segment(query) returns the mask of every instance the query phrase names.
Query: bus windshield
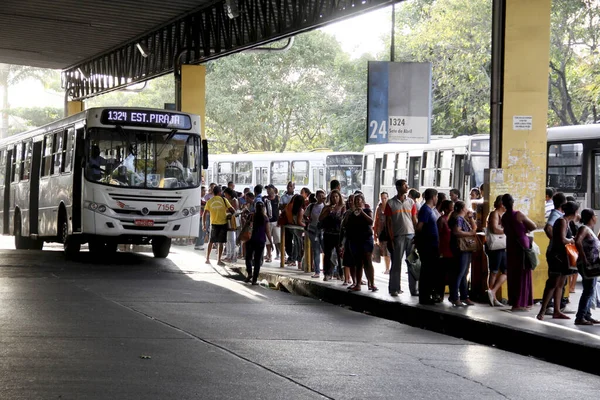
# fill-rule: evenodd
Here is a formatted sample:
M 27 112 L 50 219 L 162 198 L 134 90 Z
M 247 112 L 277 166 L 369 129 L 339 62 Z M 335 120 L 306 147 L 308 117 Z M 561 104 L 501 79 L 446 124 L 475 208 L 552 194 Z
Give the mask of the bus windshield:
M 85 176 L 90 181 L 113 186 L 119 186 L 154 189 L 166 189 L 199 187 L 201 178 L 200 151 L 200 141 L 199 136 L 175 131 L 167 132 L 161 132 L 115 128 L 90 128 L 88 132 L 86 145 L 87 153 Z
M 356 191 L 361 189 L 362 170 L 362 155 L 352 154 L 339 154 L 337 155 L 331 155 L 326 157 L 327 175 L 327 182 L 330 182 L 335 179 L 339 181 L 341 186 L 341 192 L 344 196 L 348 196 Z

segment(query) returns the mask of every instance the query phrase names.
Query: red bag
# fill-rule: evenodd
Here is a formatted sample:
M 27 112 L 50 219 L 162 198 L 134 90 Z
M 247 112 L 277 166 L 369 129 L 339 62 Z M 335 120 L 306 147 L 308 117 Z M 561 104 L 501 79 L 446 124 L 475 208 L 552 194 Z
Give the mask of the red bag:
M 277 222 L 277 226 L 282 227 L 280 226 L 284 226 L 288 224 L 287 218 L 287 214 L 285 209 L 281 211 L 280 212 Z

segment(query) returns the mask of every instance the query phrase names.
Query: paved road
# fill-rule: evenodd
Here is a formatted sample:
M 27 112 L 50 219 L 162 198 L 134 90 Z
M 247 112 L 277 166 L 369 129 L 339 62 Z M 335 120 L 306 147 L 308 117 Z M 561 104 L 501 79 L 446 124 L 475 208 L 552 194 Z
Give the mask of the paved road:
M 121 253 L 111 260 L 94 259 L 88 252 L 75 262 L 65 262 L 59 251 L 21 251 L 0 249 L 0 399 L 309 399 L 324 398 L 347 399 L 423 399 L 506 398 L 513 399 L 586 398 L 600 390 L 600 379 L 596 376 L 369 316 L 317 301 L 242 283 L 222 276 L 210 267 L 202 264 L 200 255 L 178 250 L 166 260 L 157 260 L 146 254 Z

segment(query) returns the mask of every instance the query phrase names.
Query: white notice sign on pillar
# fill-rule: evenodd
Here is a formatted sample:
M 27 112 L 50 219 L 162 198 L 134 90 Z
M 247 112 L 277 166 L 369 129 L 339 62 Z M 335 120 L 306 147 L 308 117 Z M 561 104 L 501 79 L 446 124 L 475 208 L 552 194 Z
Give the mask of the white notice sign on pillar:
M 513 116 L 513 130 L 532 130 L 532 116 Z

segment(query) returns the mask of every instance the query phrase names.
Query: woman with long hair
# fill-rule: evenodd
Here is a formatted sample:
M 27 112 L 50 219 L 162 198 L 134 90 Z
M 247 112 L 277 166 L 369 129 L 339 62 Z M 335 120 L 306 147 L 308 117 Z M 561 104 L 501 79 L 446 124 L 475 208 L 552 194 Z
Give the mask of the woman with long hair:
M 258 278 L 267 237 L 270 237 L 270 226 L 268 216 L 267 218 L 265 207 L 263 202 L 257 202 L 255 205 L 255 212 L 251 216 L 253 224 L 251 237 L 246 243 L 246 248 L 245 259 L 247 275 L 246 282 L 252 282 L 252 285 L 256 285 Z
M 385 228 L 385 224 L 386 220 L 384 213 L 387 203 L 389 197 L 387 192 L 381 192 L 380 197 L 380 202 L 376 209 L 375 213 L 374 232 L 374 239 L 377 243 L 379 247 L 381 256 L 384 262 L 385 268 L 384 274 L 389 274 L 390 270 L 390 265 L 391 261 L 387 247 L 387 241 L 380 240 L 379 237 Z
M 506 248 L 492 250 L 486 245 L 486 253 L 488 257 L 489 271 L 488 289 L 487 294 L 491 306 L 503 306 L 503 304 L 497 300 L 496 295 L 497 291 L 507 279 L 506 272 L 507 267 L 506 254 Z M 502 196 L 498 195 L 494 203 L 494 210 L 491 211 L 488 217 L 487 228 L 490 233 L 496 235 L 504 235 L 504 229 L 501 224 L 501 220 L 502 216 L 506 210 L 502 203 Z
M 533 231 L 536 227 L 535 223 L 521 212 L 514 210 L 514 198 L 509 194 L 502 195 L 502 203 L 506 211 L 502 216 L 501 221 L 506 237 L 507 246 L 506 250 L 507 262 L 507 272 L 508 302 L 512 307 L 511 311 L 526 311 L 532 307 L 533 303 L 532 280 L 532 273 L 531 269 L 526 268 L 524 264 L 524 248 L 529 249 L 532 245 L 532 240 L 526 233 Z
M 472 211 L 467 208 L 464 202 L 458 200 L 454 205 L 453 213 L 449 219 L 448 223 L 451 230 L 451 247 L 454 258 L 454 273 L 451 279 L 450 286 L 450 295 L 449 300 L 453 305 L 458 307 L 475 305 L 468 297 L 468 287 L 466 278 L 469 268 L 472 254 L 471 252 L 463 251 L 459 248 L 459 239 L 466 237 L 475 237 L 477 228 Z
M 564 215 L 555 222 L 552 228 L 553 234 L 547 253 L 548 269 L 549 278 L 544 290 L 542 305 L 536 319 L 543 320 L 546 310 L 551 298 L 554 298 L 554 305 L 560 305 L 562 294 L 562 290 L 569 276 L 578 272 L 571 268 L 567 254 L 566 245 L 576 243 L 568 224 L 576 218 L 577 211 L 579 207 L 577 203 L 569 201 L 561 207 Z M 570 319 L 570 317 L 560 311 L 560 307 L 556 306 L 554 308 L 553 318 L 558 319 Z
M 355 195 L 351 193 L 346 204 L 346 211 L 342 223 L 341 235 L 340 240 L 342 244 L 342 263 L 343 269 L 341 272 L 340 279 L 343 273 L 344 280 L 342 285 L 348 285 L 352 286 L 356 284 L 355 273 L 355 267 L 356 263 L 349 246 L 349 242 L 347 239 L 347 231 L 346 224 L 350 215 L 355 211 L 355 205 L 354 201 Z
M 593 229 L 597 221 L 597 217 L 593 209 L 584 209 L 581 213 L 581 221 L 582 225 L 579 229 L 575 238 L 575 242 L 579 253 L 578 264 L 580 271 L 585 267 L 599 262 L 600 241 L 594 233 Z M 596 277 L 588 278 L 582 275 L 583 291 L 581 295 L 575 321 L 575 325 L 585 325 L 600 324 L 600 321 L 593 319 L 590 309 L 593 301 L 597 279 Z
M 336 189 L 331 191 L 328 202 L 323 209 L 319 217 L 320 222 L 323 230 L 323 241 L 324 281 L 330 280 L 332 276 L 332 266 L 331 257 L 333 250 L 336 253 L 339 266 L 341 262 L 340 234 L 342 218 L 345 212 L 345 207 L 340 191 Z
M 372 226 L 373 225 L 372 212 L 370 208 L 365 207 L 365 200 L 363 194 L 355 194 L 353 198 L 354 204 L 353 211 L 345 218 L 346 244 L 346 248 L 353 260 L 353 274 L 354 284 L 348 289 L 352 291 L 361 291 L 361 283 L 364 268 L 367 278 L 369 290 L 376 291 L 379 289 L 374 285 L 374 272 L 371 258 L 374 245 L 373 231 Z M 343 257 L 346 259 L 346 252 Z
M 288 225 L 293 225 L 302 227 L 306 226 L 304 217 L 305 209 L 304 210 L 305 200 L 302 195 L 294 195 L 291 201 L 292 206 L 287 208 L 288 214 Z M 303 241 L 303 230 L 297 229 L 290 229 L 293 235 L 293 243 L 291 260 L 296 263 L 298 269 L 302 269 L 302 262 L 304 242 Z

